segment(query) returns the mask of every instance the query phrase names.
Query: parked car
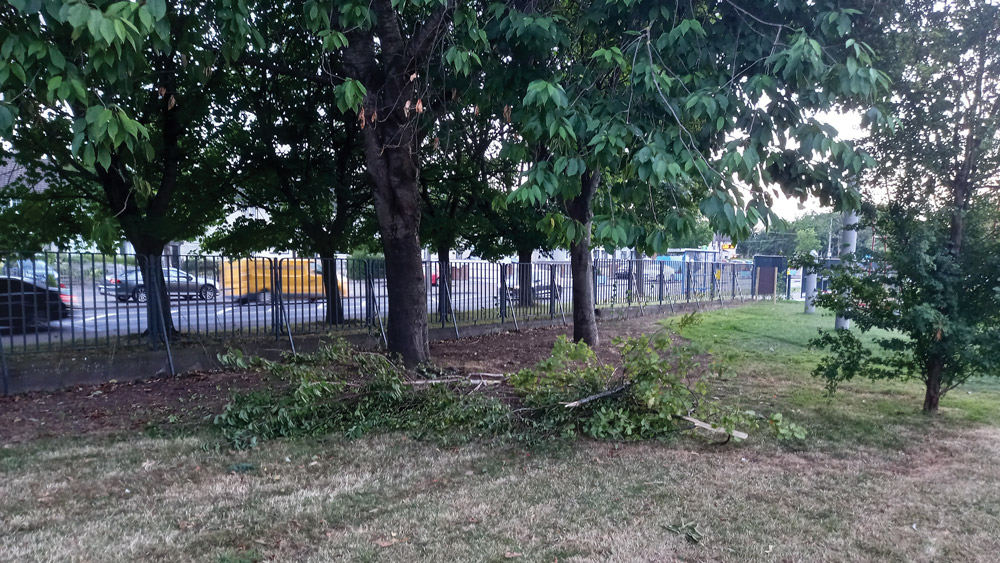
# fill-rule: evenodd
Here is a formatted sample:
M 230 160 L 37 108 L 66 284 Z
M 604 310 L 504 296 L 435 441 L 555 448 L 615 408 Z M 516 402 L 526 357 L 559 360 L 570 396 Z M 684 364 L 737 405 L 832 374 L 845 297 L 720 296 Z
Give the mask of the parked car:
M 2 272 L 6 276 L 32 280 L 40 284 L 48 286 L 57 286 L 59 277 L 58 273 L 54 268 L 50 268 L 46 262 L 41 260 L 25 259 L 5 263 Z
M 548 300 L 552 298 L 552 290 L 555 290 L 554 299 L 559 299 L 563 291 L 563 287 L 557 284 L 552 286 L 550 280 L 537 278 L 532 281 L 532 298 L 536 301 Z M 514 303 L 518 303 L 521 296 L 521 291 L 518 285 L 514 285 L 514 282 L 508 282 L 507 289 L 510 300 Z
M 164 280 L 167 293 L 171 296 L 176 296 L 188 299 L 195 298 L 206 300 L 212 300 L 217 296 L 220 290 L 218 283 L 205 277 L 195 276 L 174 268 L 164 268 Z M 144 280 L 144 276 L 140 268 L 130 268 L 121 273 L 107 277 L 105 285 L 98 288 L 99 293 L 109 296 L 114 296 L 118 301 L 125 302 L 131 299 L 142 304 L 147 301 L 146 285 Z
M 69 294 L 29 279 L 23 279 L 18 277 L 2 276 L 0 280 L 0 327 L 23 332 L 46 327 L 49 323 L 71 316 L 72 299 Z

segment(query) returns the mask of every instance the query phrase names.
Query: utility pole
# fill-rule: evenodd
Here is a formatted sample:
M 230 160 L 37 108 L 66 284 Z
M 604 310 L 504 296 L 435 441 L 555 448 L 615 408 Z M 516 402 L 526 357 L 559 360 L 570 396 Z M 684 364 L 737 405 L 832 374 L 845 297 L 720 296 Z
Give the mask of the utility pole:
M 805 295 L 805 314 L 815 314 L 815 300 L 817 292 L 817 275 L 816 268 L 812 267 L 808 267 L 803 272 L 803 288 Z M 814 260 L 818 258 L 818 253 L 814 250 L 810 252 Z
M 853 261 L 856 248 L 858 215 L 854 210 L 844 212 L 844 222 L 841 239 L 840 257 L 842 266 Z M 835 323 L 835 329 L 850 329 L 850 319 L 845 317 L 841 311 L 836 318 Z

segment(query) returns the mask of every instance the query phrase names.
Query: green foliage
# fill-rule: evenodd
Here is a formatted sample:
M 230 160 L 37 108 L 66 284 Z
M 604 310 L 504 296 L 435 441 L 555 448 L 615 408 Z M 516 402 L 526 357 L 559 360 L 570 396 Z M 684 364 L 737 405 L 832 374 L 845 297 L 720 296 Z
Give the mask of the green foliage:
M 511 376 L 511 384 L 523 397 L 525 405 L 532 410 L 525 421 L 536 429 L 571 436 L 581 435 L 599 439 L 624 440 L 661 439 L 693 427 L 683 417 L 694 417 L 708 422 L 732 435 L 735 430 L 759 428 L 763 421 L 755 412 L 729 409 L 707 399 L 708 385 L 700 362 L 691 348 L 677 346 L 665 331 L 655 334 L 617 340 L 622 356 L 622 371 L 599 361 L 593 351 L 583 343 L 573 343 L 564 337 L 557 339 L 551 356 L 534 367 Z M 786 422 L 778 415 L 767 421 L 779 438 L 805 438 L 804 428 Z
M 233 368 L 259 370 L 288 385 L 283 392 L 256 392 L 235 396 L 214 421 L 227 441 L 240 448 L 253 447 L 263 440 L 281 437 L 312 436 L 336 432 L 354 439 L 374 431 L 405 431 L 419 437 L 443 441 L 502 434 L 510 427 L 509 411 L 496 399 L 479 396 L 469 397 L 438 385 L 407 385 L 403 371 L 396 362 L 383 355 L 352 350 L 345 342 L 339 340 L 322 347 L 313 354 L 285 355 L 279 363 L 255 357 L 248 358 L 235 349 L 219 357 L 222 364 Z
M 376 431 L 403 431 L 419 438 L 447 442 L 475 439 L 513 438 L 523 440 L 581 436 L 612 440 L 660 439 L 693 428 L 683 417 L 696 416 L 731 434 L 736 430 L 770 426 L 779 438 L 803 439 L 805 430 L 775 415 L 767 420 L 752 411 L 731 410 L 705 399 L 709 388 L 695 354 L 685 347 L 676 347 L 665 333 L 617 341 L 622 353 L 622 369 L 601 362 L 587 345 L 559 338 L 550 357 L 531 368 L 510 375 L 510 391 L 469 393 L 459 380 L 441 378 L 424 370 L 432 378 L 413 381 L 394 361 L 383 355 L 353 350 L 341 340 L 325 345 L 313 354 L 285 355 L 280 362 L 245 356 L 236 349 L 219 356 L 220 363 L 232 369 L 256 369 L 285 384 L 282 390 L 235 395 L 214 421 L 227 441 L 239 448 L 253 447 L 261 441 L 281 437 L 312 436 L 335 432 L 354 438 Z
M 813 375 L 826 380 L 827 391 L 831 394 L 835 392 L 839 383 L 843 381 L 847 381 L 862 373 L 871 356 L 871 351 L 865 348 L 862 342 L 849 330 L 824 331 L 820 330 L 820 336 L 809 343 L 811 347 L 829 350 L 830 354 L 822 358 L 817 366 L 813 371 Z
M 124 234 L 137 247 L 157 251 L 166 241 L 193 238 L 210 222 L 219 219 L 221 207 L 212 204 L 225 184 L 226 161 L 213 160 L 213 151 L 191 150 L 225 119 L 209 118 L 222 67 L 220 53 L 229 51 L 223 32 L 240 8 L 195 2 L 180 10 L 160 0 L 151 2 L 81 1 L 35 1 L 5 3 L 0 9 L 0 137 L 22 165 L 48 181 L 44 193 L 2 194 L 19 200 L 18 228 L 43 231 L 51 243 L 82 236 L 109 252 Z
M 677 323 L 677 328 L 678 332 L 683 332 L 685 329 L 699 325 L 703 320 L 702 315 L 697 311 L 692 311 L 692 312 L 684 314 L 680 317 Z
M 831 293 L 817 297 L 817 304 L 835 311 L 843 311 L 861 332 L 879 329 L 890 331 L 889 336 L 873 339 L 878 351 L 864 348 L 859 339 L 848 331 L 823 332 L 811 345 L 829 350 L 830 355 L 823 359 L 814 373 L 826 379 L 829 390 L 834 391 L 838 382 L 861 375 L 872 379 L 919 379 L 940 390 L 940 396 L 974 376 L 996 376 L 1000 360 L 1000 349 L 996 345 L 1000 332 L 1000 297 L 995 280 L 1000 279 L 1000 266 L 994 258 L 1000 250 L 995 231 L 996 213 L 992 203 L 980 201 L 965 218 L 965 234 L 977 245 L 968 247 L 957 260 L 949 247 L 951 216 L 949 211 L 936 212 L 894 204 L 882 211 L 876 225 L 888 250 L 876 253 L 874 266 L 870 269 L 850 265 L 832 270 Z M 930 366 L 940 360 L 940 378 L 935 385 Z
M 815 230 L 811 228 L 807 228 L 796 232 L 795 241 L 795 252 L 798 254 L 808 254 L 813 251 L 817 251 L 821 248 L 821 244 Z
M 555 4 L 548 14 L 506 6 L 496 8 L 498 19 L 493 37 L 521 64 L 498 80 L 506 91 L 521 94 L 515 102 L 508 93 L 501 99 L 517 109 L 512 113 L 530 169 L 522 186 L 509 199 L 536 206 L 548 200 L 567 202 L 581 194 L 581 177 L 600 172 L 601 185 L 593 200 L 594 234 L 603 245 L 658 251 L 690 231 L 698 212 L 707 217 L 711 230 L 746 239 L 755 225 L 774 222 L 770 195 L 755 187 L 747 198 L 740 185 L 777 185 L 790 197 L 818 196 L 824 204 L 855 208 L 861 197 L 846 179 L 874 163 L 866 154 L 840 139 L 831 127 L 806 116 L 842 105 L 865 105 L 889 84 L 884 74 L 872 68 L 873 51 L 851 35 L 859 11 L 805 3 L 714 4 L 710 7 L 641 1 Z M 580 239 L 578 222 L 552 221 L 547 227 L 565 233 L 570 241 Z M 786 140 L 794 139 L 796 148 L 789 149 Z

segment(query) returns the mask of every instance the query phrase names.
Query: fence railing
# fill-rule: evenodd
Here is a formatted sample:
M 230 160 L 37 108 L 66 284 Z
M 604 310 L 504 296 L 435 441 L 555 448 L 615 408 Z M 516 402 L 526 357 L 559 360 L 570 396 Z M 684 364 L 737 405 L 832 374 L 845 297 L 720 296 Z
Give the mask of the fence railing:
M 152 335 L 166 333 L 167 343 L 239 336 L 269 336 L 288 339 L 298 335 L 354 330 L 383 335 L 388 307 L 385 276 L 388 265 L 383 261 L 345 258 L 307 258 L 192 256 L 165 256 L 160 259 L 163 269 L 162 287 L 168 295 L 169 313 L 159 317 L 149 315 L 159 280 L 151 280 L 135 256 L 55 252 L 28 255 L 0 254 L 0 355 L 75 349 L 104 348 L 143 344 L 159 345 Z M 543 319 L 571 319 L 573 282 L 569 262 L 503 263 L 457 260 L 447 263 L 425 262 L 424 273 L 428 319 L 431 326 L 455 328 L 456 332 L 469 325 L 518 323 Z M 596 308 L 621 308 L 751 298 L 751 264 L 644 260 L 596 260 L 593 271 Z M 167 331 L 148 330 L 151 317 Z

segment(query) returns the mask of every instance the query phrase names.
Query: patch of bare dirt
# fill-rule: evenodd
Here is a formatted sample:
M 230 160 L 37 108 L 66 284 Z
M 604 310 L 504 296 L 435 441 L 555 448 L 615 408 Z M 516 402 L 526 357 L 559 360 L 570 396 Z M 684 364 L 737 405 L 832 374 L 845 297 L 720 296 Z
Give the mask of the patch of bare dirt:
M 524 330 L 519 332 L 506 332 L 431 343 L 431 354 L 436 364 L 444 368 L 467 372 L 512 373 L 532 366 L 549 355 L 558 336 L 565 335 L 572 338 L 572 326 L 554 326 Z M 608 363 L 619 363 L 619 352 L 612 342 L 615 337 L 636 336 L 658 330 L 657 319 L 653 317 L 642 317 L 619 321 L 600 323 L 600 341 L 595 351 L 601 360 Z
M 16 443 L 44 437 L 113 434 L 156 427 L 183 428 L 205 423 L 221 410 L 234 392 L 276 388 L 281 384 L 258 373 L 213 371 L 124 383 L 109 383 L 93 386 L 83 386 L 56 392 L 38 392 L 0 398 L 0 443 Z M 447 373 L 510 373 L 533 365 L 550 354 L 553 344 L 559 335 L 572 335 L 572 326 L 555 326 L 436 342 L 431 345 L 432 359 Z M 601 342 L 595 351 L 604 362 L 617 363 L 620 356 L 611 341 L 617 336 L 633 336 L 658 330 L 656 319 L 651 316 L 618 321 L 600 323 Z
M 178 376 L 123 383 L 109 383 L 93 386 L 85 386 L 54 392 L 36 392 L 8 397 L 0 397 L 0 443 L 16 443 L 44 437 L 108 434 L 143 430 L 153 425 L 189 426 L 202 423 L 206 418 L 218 413 L 233 393 L 262 387 L 267 384 L 258 373 L 194 372 Z

